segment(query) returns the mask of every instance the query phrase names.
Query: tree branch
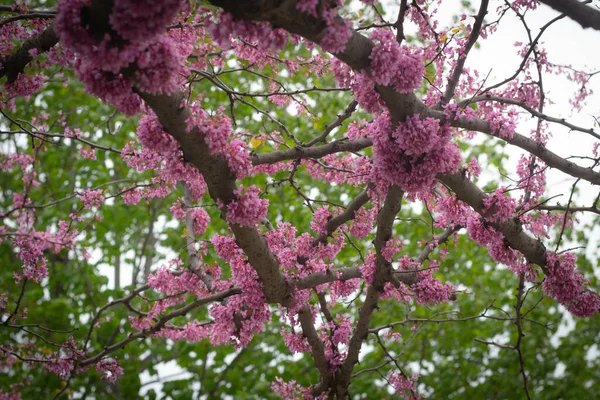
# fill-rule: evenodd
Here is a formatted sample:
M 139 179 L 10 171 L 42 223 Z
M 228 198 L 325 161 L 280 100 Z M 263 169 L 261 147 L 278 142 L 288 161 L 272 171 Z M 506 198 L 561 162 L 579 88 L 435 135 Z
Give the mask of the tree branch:
M 187 121 L 190 116 L 190 110 L 181 107 L 184 95 L 180 90 L 171 95 L 156 95 L 142 92 L 138 93 L 154 111 L 167 132 L 173 136 L 179 143 L 184 155 L 185 160 L 195 166 L 202 174 L 207 184 L 210 195 L 216 201 L 221 201 L 226 205 L 235 199 L 235 177 L 224 158 L 211 154 L 205 142 L 203 133 L 195 126 L 189 133 L 187 129 Z M 236 238 L 237 243 L 244 251 L 250 263 L 257 272 L 263 285 L 263 291 L 268 302 L 287 305 L 291 299 L 291 288 L 279 270 L 279 262 L 269 249 L 265 239 L 259 233 L 257 229 L 234 224 L 230 224 L 231 228 Z
M 38 54 L 47 51 L 58 43 L 58 38 L 55 33 L 52 24 L 40 34 L 25 41 L 21 46 L 17 52 L 9 56 L 1 62 L 0 73 L 0 78 L 6 75 L 8 84 L 14 82 L 17 78 L 19 74 L 23 72 L 27 64 L 33 59 L 30 54 L 30 50 L 34 49 L 38 49 Z
M 584 28 L 591 28 L 596 30 L 600 30 L 600 11 L 592 7 L 585 5 L 591 1 L 580 2 L 576 0 L 542 0 L 540 1 L 559 12 L 564 14 L 579 24 Z
M 348 345 L 348 351 L 347 356 L 338 373 L 337 380 L 337 396 L 340 400 L 346 397 L 353 369 L 358 360 L 359 355 L 362 343 L 368 334 L 370 321 L 374 310 L 377 306 L 377 304 L 380 294 L 383 290 L 386 282 L 391 281 L 391 264 L 382 256 L 381 251 L 392 235 L 392 230 L 395 217 L 400 210 L 404 193 L 398 186 L 392 186 L 388 190 L 384 204 L 378 215 L 378 226 L 375 241 L 375 246 L 377 253 L 376 272 L 375 272 L 373 284 L 368 287 L 365 300 L 359 311 L 359 317 Z

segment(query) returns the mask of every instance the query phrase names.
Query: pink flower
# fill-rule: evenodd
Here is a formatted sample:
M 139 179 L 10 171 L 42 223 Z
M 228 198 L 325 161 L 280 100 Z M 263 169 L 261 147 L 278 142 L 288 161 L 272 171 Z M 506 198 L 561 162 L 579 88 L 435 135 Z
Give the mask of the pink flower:
M 112 383 L 116 382 L 119 377 L 123 375 L 124 372 L 122 367 L 121 367 L 116 359 L 112 360 L 104 358 L 96 364 L 96 370 L 103 374 L 102 379 Z
M 566 305 L 578 299 L 583 290 L 585 280 L 579 271 L 576 270 L 576 256 L 571 253 L 566 253 L 560 256 L 548 250 L 547 255 L 547 262 L 548 272 L 543 283 L 543 289 L 546 294 L 554 298 L 560 303 Z M 583 300 L 590 301 L 587 297 Z M 579 309 L 576 305 L 575 309 Z
M 178 12 L 182 2 L 181 0 L 146 1 L 142 0 L 115 0 L 110 18 L 110 22 L 112 26 L 122 38 L 134 43 L 151 41 L 156 36 L 162 33 Z
M 85 190 L 80 193 L 80 198 L 84 204 L 84 209 L 90 209 L 95 207 L 97 208 L 102 205 L 104 201 L 103 191 L 102 189 L 90 190 Z
M 387 377 L 388 382 L 393 386 L 397 393 L 408 399 L 417 400 L 421 398 L 421 396 L 417 392 L 415 381 L 419 378 L 419 374 L 409 378 L 401 372 L 394 371 L 390 371 Z
M 237 224 L 242 226 L 253 227 L 259 224 L 262 219 L 264 219 L 267 213 L 268 205 L 268 200 L 264 199 L 260 199 L 260 189 L 254 186 L 250 186 L 244 192 L 244 187 L 240 186 L 235 193 L 237 199 L 231 202 L 227 207 L 227 221 L 231 223 Z
M 501 223 L 513 216 L 516 208 L 516 200 L 508 196 L 504 196 L 505 189 L 504 187 L 500 187 L 492 194 L 488 196 L 483 200 L 484 208 L 484 214 L 487 220 Z
M 567 309 L 575 316 L 580 317 L 588 317 L 600 312 L 600 299 L 597 294 L 591 292 L 587 292 L 582 293 L 568 305 Z

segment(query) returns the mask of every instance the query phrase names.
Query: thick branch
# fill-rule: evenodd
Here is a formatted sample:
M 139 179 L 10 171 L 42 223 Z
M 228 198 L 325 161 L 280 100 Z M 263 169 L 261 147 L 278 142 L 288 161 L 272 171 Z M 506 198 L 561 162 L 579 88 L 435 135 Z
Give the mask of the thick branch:
M 313 315 L 310 306 L 303 306 L 299 311 L 298 316 L 302 329 L 304 337 L 306 337 L 309 343 L 315 364 L 320 374 L 322 383 L 319 387 L 323 386 L 327 387 L 327 383 L 331 381 L 332 375 L 329 369 L 329 364 L 326 357 L 323 343 L 316 332 L 313 320 Z
M 563 158 L 549 150 L 542 144 L 515 132 L 512 138 L 504 137 L 500 137 L 492 130 L 488 121 L 474 118 L 469 121 L 467 118 L 461 117 L 450 122 L 452 126 L 463 128 L 469 130 L 476 131 L 492 135 L 506 142 L 522 149 L 536 156 L 545 162 L 549 167 L 557 169 L 571 176 L 582 179 L 600 186 L 600 173 L 596 172 L 590 168 L 585 168 Z M 444 112 L 433 110 L 428 110 L 427 116 L 433 117 L 442 120 L 444 119 Z
M 589 2 L 580 2 L 576 0 L 541 0 L 541 2 L 549 6 L 557 11 L 566 15 L 571 19 L 577 22 L 584 28 L 592 28 L 596 30 L 600 30 L 600 11 L 585 4 Z
M 501 232 L 511 247 L 519 251 L 524 254 L 528 261 L 539 265 L 543 267 L 546 263 L 546 251 L 545 247 L 541 242 L 526 234 L 518 220 L 510 219 L 500 224 L 494 223 L 491 224 L 495 229 Z M 457 198 L 468 204 L 477 212 L 483 215 L 484 211 L 483 204 L 483 199 L 487 196 L 484 192 L 460 172 L 452 175 L 441 175 L 437 178 L 452 190 L 457 196 Z
M 235 199 L 235 177 L 229 168 L 226 160 L 222 157 L 211 154 L 204 140 L 204 135 L 196 128 L 187 133 L 187 120 L 190 115 L 189 110 L 181 107 L 183 97 L 183 93 L 179 91 L 171 95 L 155 95 L 147 93 L 139 93 L 145 102 L 152 108 L 165 128 L 179 143 L 183 152 L 185 160 L 195 166 L 202 174 L 206 182 L 211 196 L 215 201 L 219 200 L 226 204 Z M 275 256 L 271 253 L 265 240 L 256 229 L 242 226 L 235 224 L 230 224 L 237 243 L 244 251 L 250 263 L 256 270 L 263 285 L 263 291 L 268 302 L 286 305 L 290 300 L 291 288 L 279 270 L 279 263 Z
M 401 207 L 401 203 L 404 193 L 398 186 L 392 186 L 389 189 L 383 206 L 378 215 L 378 224 L 375 242 L 375 247 L 377 251 L 377 258 L 376 269 L 373 284 L 369 285 L 364 303 L 359 312 L 359 317 L 348 346 L 348 351 L 346 359 L 338 371 L 337 382 L 337 397 L 342 400 L 346 396 L 353 369 L 357 362 L 363 341 L 367 337 L 371 318 L 378 301 L 380 294 L 383 290 L 386 282 L 391 281 L 391 264 L 381 255 L 381 251 L 392 235 L 393 224 L 396 216 Z
M 23 72 L 26 66 L 32 59 L 32 58 L 29 52 L 33 49 L 37 49 L 39 54 L 47 51 L 58 43 L 58 38 L 55 33 L 52 24 L 40 34 L 25 41 L 21 46 L 17 52 L 9 56 L 4 60 L 2 60 L 0 68 L 0 78 L 6 75 L 8 84 L 14 82 L 17 78 L 19 74 Z

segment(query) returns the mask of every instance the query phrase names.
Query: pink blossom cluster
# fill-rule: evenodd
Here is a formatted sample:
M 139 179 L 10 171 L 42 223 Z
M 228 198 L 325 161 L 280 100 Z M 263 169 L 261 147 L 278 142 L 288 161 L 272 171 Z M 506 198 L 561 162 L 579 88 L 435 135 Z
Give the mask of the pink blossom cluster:
M 171 93 L 179 87 L 182 82 L 180 76 L 188 73 L 183 66 L 187 53 L 182 52 L 190 48 L 178 45 L 166 35 L 158 36 L 177 12 L 181 0 L 148 4 L 134 0 L 115 1 L 111 15 L 111 22 L 119 37 L 107 32 L 101 39 L 97 38 L 97 32 L 90 31 L 92 25 L 82 17 L 90 6 L 87 0 L 61 0 L 58 5 L 55 28 L 62 44 L 65 48 L 75 53 L 74 65 L 76 74 L 90 93 L 111 104 L 127 115 L 135 114 L 140 111 L 141 100 L 132 91 L 134 80 L 141 90 L 151 93 Z M 135 66 L 134 73 L 122 71 Z M 145 17 L 159 14 L 158 20 Z
M 328 363 L 329 369 L 331 372 L 335 372 L 338 366 L 342 365 L 347 355 L 347 350 L 344 346 L 348 344 L 352 333 L 351 320 L 345 316 L 341 316 L 338 314 L 335 319 L 318 327 L 318 335 L 324 345 L 324 353 Z
M 376 255 L 373 251 L 369 251 L 369 252 L 365 258 L 365 261 L 359 265 L 359 267 L 361 274 L 364 279 L 369 285 L 373 285 L 376 268 Z
M 31 236 L 24 235 L 14 237 L 13 244 L 18 250 L 17 256 L 20 258 L 23 263 L 23 275 L 15 274 L 15 278 L 19 281 L 24 277 L 37 283 L 38 283 L 48 275 L 47 260 L 44 256 L 44 251 L 50 247 L 49 243 L 41 240 L 37 240 Z
M 352 225 L 350 229 L 350 233 L 358 239 L 363 239 L 370 233 L 373 228 L 374 224 L 377 214 L 377 209 L 373 208 L 369 210 L 362 206 L 358 211 L 355 212 L 355 217 L 353 220 Z
M 39 184 L 37 180 L 37 173 L 34 167 L 35 165 L 35 157 L 30 154 L 19 152 L 10 154 L 2 155 L 0 159 L 0 170 L 7 171 L 14 169 L 18 167 L 20 168 L 22 175 L 22 182 L 26 185 L 31 185 L 38 188 Z
M 306 169 L 309 174 L 315 178 L 339 184 L 347 184 L 357 186 L 366 183 L 370 174 L 371 166 L 371 161 L 369 157 L 365 156 L 357 156 L 353 154 L 332 154 L 324 156 L 319 162 L 309 160 L 303 160 L 301 164 L 306 165 Z
M 378 41 L 373 48 L 370 56 L 371 62 L 370 67 L 369 76 L 375 84 L 386 86 L 391 85 L 400 93 L 409 93 L 420 87 L 425 71 L 424 66 L 423 57 L 419 50 L 409 48 L 405 46 L 401 49 L 396 39 L 391 31 L 387 29 L 375 29 L 371 35 L 371 39 Z
M 313 214 L 313 220 L 311 223 L 311 227 L 317 235 L 327 235 L 327 223 L 333 216 L 329 210 L 329 206 L 319 206 Z
M 543 284 L 543 289 L 546 294 L 552 297 L 562 304 L 566 306 L 569 311 L 578 317 L 586 317 L 594 314 L 600 312 L 600 299 L 597 294 L 584 290 L 585 279 L 576 268 L 576 256 L 571 253 L 567 253 L 560 255 L 548 251 L 546 255 L 547 263 L 547 272 Z
M 251 21 L 236 19 L 231 13 L 221 13 L 216 21 L 207 20 L 206 24 L 213 40 L 222 48 L 226 50 L 232 48 L 232 40 L 237 37 L 243 38 L 245 40 L 252 43 L 262 51 L 269 50 L 277 50 L 285 47 L 288 41 L 288 35 L 286 31 L 282 29 L 274 29 L 266 22 L 255 23 Z
M 151 151 L 163 156 L 170 158 L 179 153 L 179 146 L 176 140 L 170 135 L 166 133 L 156 114 L 152 110 L 148 110 L 139 121 L 137 129 L 137 136 L 139 141 L 143 148 Z
M 415 382 L 419 377 L 419 375 L 415 375 L 409 378 L 404 374 L 400 372 L 396 371 L 390 371 L 386 378 L 388 382 L 392 385 L 397 393 L 401 394 L 404 398 L 412 400 L 417 400 L 422 397 L 418 394 Z
M 122 376 L 124 372 L 122 368 L 116 359 L 103 358 L 95 366 L 97 371 L 102 374 L 102 379 L 112 383 L 116 382 L 120 376 Z
M 436 212 L 435 226 L 439 228 L 445 228 L 454 225 L 466 226 L 467 219 L 472 213 L 471 209 L 463 202 L 459 200 L 453 195 L 448 195 L 435 200 L 435 204 L 431 208 Z
M 184 83 L 182 77 L 187 75 L 188 71 L 182 67 L 186 59 L 187 53 L 181 53 L 173 39 L 166 35 L 163 35 L 146 47 L 137 57 L 136 63 L 137 67 L 135 83 L 138 88 L 143 91 L 154 94 L 171 94 Z
M 139 43 L 148 42 L 152 40 L 166 28 L 169 23 L 173 20 L 178 12 L 182 2 L 181 0 L 172 0 L 149 2 L 142 0 L 115 0 L 110 18 L 111 25 L 119 35 L 122 38 L 132 43 Z
M 415 302 L 420 305 L 428 304 L 432 304 L 436 305 L 448 302 L 455 291 L 455 289 L 451 284 L 447 283 L 443 284 L 439 279 L 433 277 L 433 270 L 421 271 L 418 275 L 418 281 L 411 286 L 411 289 L 414 293 Z
M 238 349 L 247 345 L 254 336 L 262 331 L 266 322 L 270 321 L 271 317 L 271 313 L 268 306 L 265 302 L 261 292 L 254 291 L 230 297 L 225 304 L 214 304 L 210 310 L 210 314 L 214 321 L 210 333 L 210 340 L 213 345 L 226 344 L 234 343 Z
M 90 209 L 99 207 L 103 204 L 105 199 L 103 193 L 103 189 L 98 189 L 94 190 L 91 189 L 83 191 L 79 193 L 80 198 L 84 205 L 83 204 L 84 209 Z
M 374 160 L 372 172 L 372 179 L 379 188 L 384 190 L 391 185 L 396 185 L 408 192 L 418 192 L 430 190 L 435 183 L 436 174 L 448 174 L 456 172 L 461 161 L 460 153 L 457 147 L 449 142 L 451 135 L 447 126 L 441 126 L 438 120 L 428 118 L 420 119 L 419 115 L 413 115 L 399 125 L 394 132 L 389 114 L 385 112 L 375 118 L 370 127 L 374 145 Z M 419 146 L 424 146 L 424 151 L 419 150 Z
M 337 18 L 337 9 L 333 8 L 324 11 L 322 15 L 326 24 L 325 32 L 319 43 L 324 50 L 334 54 L 343 52 L 346 44 L 352 36 L 353 32 L 351 28 L 351 22 L 343 19 Z M 339 5 L 339 0 L 337 2 Z
M 490 257 L 494 260 L 507 265 L 514 265 L 517 261 L 517 252 L 509 247 L 505 242 L 503 235 L 485 222 L 475 216 L 467 218 L 467 230 L 471 239 L 482 246 L 487 247 Z
M 230 236 L 223 236 L 216 233 L 211 240 L 211 244 L 212 244 L 218 256 L 229 264 L 238 258 L 242 257 L 243 253 L 242 249 L 237 246 L 236 242 L 234 237 Z
M 178 143 L 171 135 L 167 134 L 157 116 L 151 110 L 147 110 L 145 115 L 140 119 L 137 131 L 138 138 L 142 146 L 142 150 L 136 150 L 134 141 L 129 143 L 122 150 L 121 156 L 131 168 L 135 168 L 139 171 L 153 170 L 157 172 L 158 176 L 153 178 L 153 186 L 140 190 L 135 190 L 125 193 L 124 198 L 126 202 L 139 202 L 141 198 L 164 197 L 170 193 L 178 182 L 185 182 L 191 190 L 193 200 L 200 200 L 206 191 L 206 184 L 201 174 L 195 166 L 184 162 L 183 155 Z
M 25 21 L 13 20 L 4 20 L 0 27 L 0 60 L 3 60 L 16 52 L 15 46 L 21 41 L 33 38 L 39 35 L 48 27 L 51 20 L 37 18 L 30 20 Z M 16 96 L 27 96 L 25 101 L 29 101 L 30 95 L 39 91 L 47 81 L 47 77 L 42 73 L 34 73 L 22 71 L 13 82 L 5 81 L 0 88 L 0 108 L 5 108 L 15 111 L 16 103 Z M 51 64 L 56 60 L 49 57 L 44 61 L 35 59 L 39 53 L 37 49 L 30 49 L 28 53 L 33 60 L 29 64 L 37 68 L 42 68 Z M 28 14 L 26 5 L 20 3 L 19 10 L 14 6 L 14 10 L 24 14 Z
M 48 356 L 35 356 L 41 361 L 45 361 L 41 364 L 46 370 L 53 373 L 61 379 L 66 381 L 72 373 L 79 373 L 83 371 L 81 368 L 75 369 L 75 361 L 83 358 L 84 352 L 78 348 L 76 343 L 73 337 L 70 337 L 67 341 L 62 344 L 59 352 L 52 352 L 52 354 Z
M 196 320 L 194 320 L 189 322 L 182 327 L 174 328 L 165 327 L 155 334 L 155 337 L 164 337 L 174 341 L 199 342 L 208 339 L 210 336 L 210 327 Z
M 182 292 L 194 294 L 198 296 L 206 295 L 206 288 L 204 284 L 199 278 L 197 273 L 202 271 L 194 271 L 176 272 L 169 269 L 164 265 L 154 273 L 153 273 L 148 276 L 148 285 L 152 288 L 159 292 L 170 296 L 174 296 Z M 219 273 L 216 269 L 203 266 L 203 270 L 209 270 L 213 273 Z M 213 275 L 217 280 L 220 275 Z
M 187 121 L 187 131 L 192 132 L 196 127 L 203 136 L 204 140 L 212 154 L 224 157 L 227 161 L 230 168 L 236 175 L 237 179 L 242 179 L 247 176 L 252 172 L 252 165 L 246 143 L 241 140 L 235 138 L 229 142 L 228 140 L 233 135 L 233 130 L 230 118 L 222 113 L 223 109 L 219 108 L 215 116 L 211 116 L 201 105 L 199 101 L 193 103 L 189 106 L 191 113 Z
M 226 217 L 228 222 L 242 226 L 253 227 L 259 224 L 266 216 L 269 203 L 267 199 L 260 199 L 260 189 L 254 186 L 250 186 L 245 191 L 243 186 L 241 186 L 235 191 L 236 199 L 227 205 L 227 213 Z
M 370 56 L 371 64 L 369 68 L 363 72 L 354 72 L 343 62 L 336 60 L 332 63 L 332 70 L 338 86 L 352 89 L 356 99 L 363 109 L 370 113 L 382 113 L 386 108 L 379 94 L 375 89 L 375 85 L 392 85 L 399 93 L 409 93 L 420 87 L 424 77 L 424 58 L 425 54 L 418 50 L 407 47 L 400 48 L 396 40 L 389 30 L 380 29 L 374 31 L 371 37 L 377 41 Z
M 191 211 L 191 215 L 193 219 L 194 225 L 194 235 L 200 235 L 204 233 L 210 223 L 210 218 L 208 214 L 204 208 L 199 207 L 195 208 Z
M 403 245 L 402 241 L 399 237 L 394 237 L 387 241 L 381 251 L 381 255 L 383 256 L 386 261 L 391 262 L 393 261 L 395 255 L 402 249 Z
M 504 187 L 500 187 L 492 194 L 487 196 L 483 201 L 484 208 L 483 210 L 486 220 L 501 223 L 513 216 L 516 208 L 516 201 L 512 197 L 504 195 L 505 189 Z
M 275 394 L 284 400 L 288 400 L 309 399 L 319 399 L 320 397 L 313 396 L 310 392 L 310 388 L 304 388 L 297 384 L 295 380 L 293 380 L 286 382 L 280 377 L 276 377 L 274 382 L 271 383 L 271 388 Z
M 285 327 L 281 327 L 281 334 L 288 349 L 293 353 L 297 353 L 310 352 L 311 348 L 306 337 L 303 334 L 301 330 L 295 331 L 296 332 L 291 331 Z

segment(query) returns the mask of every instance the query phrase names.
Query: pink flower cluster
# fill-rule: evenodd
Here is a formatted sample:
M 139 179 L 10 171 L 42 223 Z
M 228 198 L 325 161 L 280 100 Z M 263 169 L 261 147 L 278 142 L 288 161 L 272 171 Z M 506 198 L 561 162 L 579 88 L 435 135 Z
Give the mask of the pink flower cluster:
M 203 208 L 199 207 L 200 208 L 195 208 L 191 211 L 191 215 L 193 219 L 194 223 L 194 235 L 199 235 L 203 234 L 206 230 L 210 222 L 210 218 L 207 212 Z
M 269 202 L 265 199 L 260 199 L 260 189 L 254 186 L 250 186 L 244 192 L 244 187 L 240 186 L 236 191 L 236 199 L 227 205 L 227 213 L 226 218 L 229 223 L 237 224 L 242 226 L 253 227 L 259 224 L 262 219 L 266 217 Z
M 352 36 L 353 32 L 351 28 L 351 22 L 346 20 L 336 19 L 337 15 L 337 9 L 333 8 L 322 13 L 325 20 L 326 26 L 325 32 L 320 42 L 320 45 L 324 50 L 334 54 L 343 52 L 348 41 Z
M 191 114 L 187 121 L 187 130 L 191 132 L 196 127 L 202 135 L 210 151 L 214 155 L 221 155 L 226 159 L 231 170 L 236 174 L 236 178 L 241 179 L 251 174 L 252 169 L 252 164 L 246 143 L 238 139 L 234 139 L 228 142 L 233 133 L 230 117 L 222 114 L 222 108 L 218 109 L 216 115 L 212 116 L 204 109 L 201 107 L 200 100 L 190 105 Z
M 100 207 L 103 203 L 105 199 L 103 193 L 103 189 L 89 190 L 85 190 L 80 193 L 80 198 L 84 204 L 84 209 L 89 209 L 96 208 Z
M 139 43 L 151 41 L 166 28 L 168 24 L 173 20 L 180 8 L 182 0 L 172 0 L 154 1 L 150 2 L 142 0 L 115 0 L 110 18 L 110 22 L 112 26 L 118 33 L 120 37 L 132 43 Z
M 30 236 L 18 236 L 13 239 L 13 245 L 20 250 L 17 255 L 23 262 L 23 276 L 26 278 L 38 283 L 48 275 L 47 260 L 44 256 L 44 251 L 50 247 L 49 243 L 45 243 Z M 14 275 L 17 280 L 21 279 L 21 275 Z
M 391 31 L 387 29 L 376 29 L 371 35 L 371 39 L 378 41 L 373 48 L 370 56 L 371 62 L 369 76 L 377 85 L 382 85 L 386 86 L 391 85 L 400 93 L 408 93 L 420 87 L 425 72 L 423 58 L 422 54 L 417 49 L 410 49 L 406 46 L 401 49 L 396 39 Z
M 474 216 L 467 219 L 467 230 L 471 239 L 482 246 L 487 247 L 490 257 L 494 260 L 507 265 L 514 265 L 517 261 L 517 252 L 506 245 L 502 234 L 489 225 L 484 221 Z
M 373 228 L 376 216 L 377 216 L 377 209 L 373 208 L 369 210 L 364 207 L 360 207 L 362 208 L 355 212 L 355 217 L 353 221 L 352 225 L 350 229 L 350 233 L 358 239 L 363 239 L 370 233 Z
M 448 174 L 456 172 L 461 161 L 460 153 L 457 147 L 449 142 L 451 135 L 448 127 L 440 125 L 439 121 L 431 118 L 420 119 L 419 115 L 413 115 L 404 122 L 400 123 L 397 129 L 393 130 L 389 113 L 385 112 L 375 118 L 370 127 L 374 145 L 374 160 L 372 172 L 372 179 L 380 189 L 384 190 L 391 185 L 396 185 L 408 192 L 416 192 L 427 191 L 434 185 L 436 174 Z
M 486 197 L 483 201 L 485 218 L 490 221 L 501 223 L 513 216 L 516 208 L 516 200 L 508 196 L 504 196 L 505 189 L 504 187 L 500 187 L 492 194 Z
M 116 382 L 120 376 L 122 376 L 124 372 L 122 367 L 121 367 L 116 359 L 112 359 L 104 358 L 96 364 L 96 370 L 102 374 L 102 379 L 112 383 Z
M 543 289 L 546 294 L 552 297 L 562 304 L 566 306 L 569 311 L 578 317 L 586 317 L 594 314 L 600 312 L 600 299 L 597 294 L 584 290 L 585 279 L 576 268 L 576 256 L 571 253 L 566 253 L 561 256 L 549 251 L 547 253 L 547 265 L 548 271 L 543 283 Z
M 76 74 L 90 93 L 111 104 L 127 115 L 135 114 L 140 111 L 141 100 L 132 91 L 133 82 L 136 82 L 141 90 L 151 93 L 170 93 L 177 89 L 181 83 L 180 75 L 188 74 L 183 64 L 187 55 L 184 51 L 187 47 L 177 45 L 167 35 L 159 36 L 178 11 L 181 0 L 148 3 L 135 0 L 124 0 L 116 1 L 111 12 L 110 20 L 119 37 L 106 33 L 102 38 L 98 38 L 98 32 L 91 31 L 93 25 L 82 17 L 90 6 L 88 0 L 61 0 L 58 5 L 55 28 L 61 42 L 66 49 L 75 53 L 74 65 Z M 134 73 L 125 75 L 122 71 L 135 65 Z
M 414 293 L 414 298 L 417 304 L 421 305 L 428 304 L 438 304 L 447 303 L 456 289 L 449 283 L 444 284 L 438 279 L 433 277 L 433 270 L 430 269 L 419 273 L 419 279 L 415 284 L 411 285 L 411 288 Z
M 232 48 L 232 40 L 237 37 L 241 37 L 246 41 L 254 44 L 261 50 L 276 50 L 285 47 L 288 41 L 288 35 L 286 31 L 282 29 L 273 29 L 267 22 L 256 23 L 245 20 L 235 19 L 233 15 L 229 13 L 221 13 L 216 22 L 210 20 L 206 22 L 207 28 L 211 35 L 213 40 L 222 48 L 226 50 Z
M 163 265 L 163 266 L 156 271 L 158 272 L 148 275 L 148 285 L 152 288 L 160 292 L 169 296 L 174 296 L 180 293 L 185 292 L 201 296 L 206 294 L 206 290 L 205 286 L 196 273 L 192 272 L 175 273 Z M 214 276 L 218 278 L 218 274 Z
M 310 392 L 310 388 L 304 388 L 299 385 L 293 379 L 289 382 L 285 382 L 282 378 L 276 377 L 274 382 L 271 383 L 271 388 L 277 396 L 284 400 L 295 400 L 303 398 L 312 398 L 316 399 L 316 397 L 312 396 Z
M 421 397 L 417 392 L 415 381 L 419 378 L 419 374 L 409 378 L 401 372 L 394 371 L 390 371 L 386 378 L 388 382 L 392 385 L 397 393 L 401 394 L 404 398 L 412 400 L 417 400 L 421 398 Z
M 327 206 L 322 206 L 317 208 L 313 215 L 313 220 L 311 223 L 311 227 L 316 234 L 320 235 L 327 235 L 327 223 L 332 217 L 331 213 Z

